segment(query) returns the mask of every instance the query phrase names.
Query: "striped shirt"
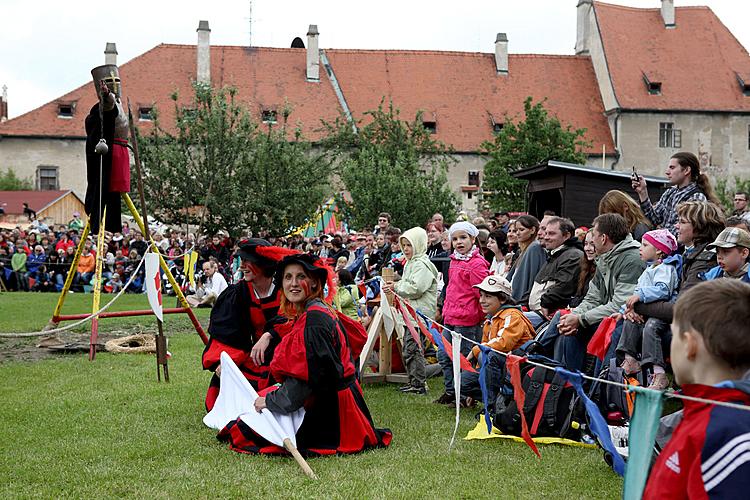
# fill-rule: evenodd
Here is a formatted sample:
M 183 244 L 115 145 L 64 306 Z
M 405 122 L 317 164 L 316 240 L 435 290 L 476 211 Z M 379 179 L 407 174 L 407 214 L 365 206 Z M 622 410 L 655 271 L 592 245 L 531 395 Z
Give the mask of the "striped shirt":
M 686 186 L 681 188 L 673 186 L 663 193 L 660 199 L 656 204 L 652 204 L 650 200 L 642 201 L 640 205 L 646 217 L 655 225 L 669 230 L 673 235 L 677 236 L 676 224 L 678 219 L 676 209 L 680 203 L 688 201 L 707 201 L 706 196 L 694 181 Z

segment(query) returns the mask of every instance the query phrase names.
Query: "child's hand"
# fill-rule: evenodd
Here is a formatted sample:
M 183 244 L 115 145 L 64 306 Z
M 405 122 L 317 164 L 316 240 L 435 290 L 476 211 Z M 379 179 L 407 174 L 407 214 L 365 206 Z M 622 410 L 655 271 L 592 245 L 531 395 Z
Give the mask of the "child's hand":
M 628 311 L 632 310 L 635 304 L 640 300 L 638 295 L 636 294 L 633 295 L 627 299 L 625 306 Z
M 623 316 L 623 315 L 619 313 L 615 313 L 611 315 L 610 314 L 610 318 L 614 319 L 616 323 L 622 320 Z

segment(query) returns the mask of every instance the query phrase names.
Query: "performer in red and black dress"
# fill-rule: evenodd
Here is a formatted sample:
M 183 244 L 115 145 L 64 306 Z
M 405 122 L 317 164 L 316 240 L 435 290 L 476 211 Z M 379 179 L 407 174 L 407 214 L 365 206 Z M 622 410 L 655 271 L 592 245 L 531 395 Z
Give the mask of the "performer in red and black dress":
M 331 277 L 333 271 L 314 255 L 298 254 L 286 257 L 279 263 L 275 281 L 284 294 L 281 300 L 281 312 L 290 319 L 291 329 L 276 348 L 271 366 L 272 376 L 282 384 L 262 392 L 254 405 L 257 411 L 267 408 L 275 413 L 288 414 L 304 406 L 306 415 L 296 435 L 297 448 L 304 455 L 330 455 L 340 453 L 356 453 L 368 448 L 389 446 L 392 438 L 390 430 L 375 428 L 355 373 L 351 343 L 344 325 L 328 302 L 323 301 L 326 284 L 329 298 L 336 294 Z M 280 454 L 286 452 L 256 434 L 239 418 L 232 421 L 219 433 L 218 438 L 229 441 L 231 448 L 237 452 Z
M 252 238 L 239 244 L 239 253 L 244 280 L 228 287 L 219 297 L 211 312 L 209 328 L 210 339 L 204 351 L 202 359 L 203 369 L 215 372 L 210 382 L 205 401 L 207 411 L 211 410 L 219 393 L 220 381 L 220 357 L 222 350 L 229 355 L 255 389 L 262 390 L 269 385 L 270 365 L 274 349 L 280 341 L 285 327 L 278 325 L 280 319 L 278 315 L 281 291 L 274 283 L 273 277 L 277 261 L 293 251 L 273 246 L 265 240 Z M 281 323 L 287 322 L 282 318 Z

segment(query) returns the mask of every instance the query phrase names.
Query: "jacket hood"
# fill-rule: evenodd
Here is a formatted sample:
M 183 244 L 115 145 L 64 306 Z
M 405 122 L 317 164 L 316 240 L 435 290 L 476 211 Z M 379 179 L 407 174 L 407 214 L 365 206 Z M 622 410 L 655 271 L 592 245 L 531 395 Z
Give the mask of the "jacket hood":
M 404 232 L 400 237 L 400 239 L 407 239 L 411 244 L 414 251 L 414 254 L 412 258 L 416 258 L 425 255 L 427 250 L 427 245 L 428 239 L 426 231 L 420 227 L 414 227 Z
M 623 253 L 632 249 L 640 249 L 640 244 L 637 240 L 633 239 L 631 235 L 627 235 L 625 239 L 617 244 L 608 252 L 596 258 L 597 265 L 603 264 L 608 266 L 618 258 Z
M 571 247 L 576 248 L 582 251 L 584 251 L 584 246 L 583 244 L 577 237 L 573 236 L 564 242 L 563 245 L 567 247 Z

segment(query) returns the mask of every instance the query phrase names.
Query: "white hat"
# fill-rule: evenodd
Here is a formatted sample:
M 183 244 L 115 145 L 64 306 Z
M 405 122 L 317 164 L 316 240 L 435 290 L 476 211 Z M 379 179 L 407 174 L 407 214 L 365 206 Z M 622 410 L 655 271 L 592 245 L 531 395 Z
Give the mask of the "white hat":
M 489 293 L 502 293 L 509 296 L 512 294 L 511 283 L 500 275 L 489 275 L 479 284 L 473 287 Z

